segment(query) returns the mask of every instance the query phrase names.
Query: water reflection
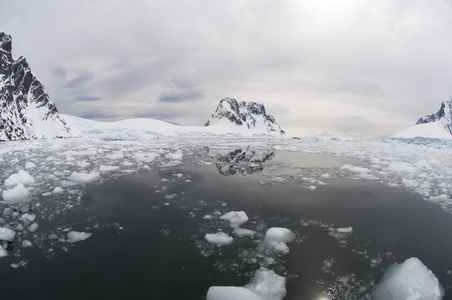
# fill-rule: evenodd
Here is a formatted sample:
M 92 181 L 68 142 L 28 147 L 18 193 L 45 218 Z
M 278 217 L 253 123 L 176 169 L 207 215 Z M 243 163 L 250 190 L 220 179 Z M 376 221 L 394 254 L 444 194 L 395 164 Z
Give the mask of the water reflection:
M 262 164 L 274 158 L 275 152 L 269 149 L 265 150 L 260 150 L 249 148 L 243 149 L 239 148 L 226 154 L 222 154 L 218 153 L 215 158 L 217 162 L 215 164 L 220 174 L 227 176 L 233 175 L 238 172 L 244 175 L 262 172 L 263 168 Z

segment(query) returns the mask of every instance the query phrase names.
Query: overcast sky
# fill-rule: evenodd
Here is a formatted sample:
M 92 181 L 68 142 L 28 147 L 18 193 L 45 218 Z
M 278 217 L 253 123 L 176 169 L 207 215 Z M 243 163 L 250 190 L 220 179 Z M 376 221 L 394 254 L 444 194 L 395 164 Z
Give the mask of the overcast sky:
M 13 37 L 13 57 L 25 56 L 37 78 L 42 82 L 61 113 L 100 120 L 115 120 L 136 117 L 147 117 L 184 125 L 203 125 L 223 97 L 233 97 L 240 101 L 254 101 L 264 103 L 267 110 L 290 136 L 310 136 L 324 133 L 361 138 L 377 138 L 390 135 L 415 123 L 420 116 L 438 111 L 442 101 L 448 100 L 452 95 L 452 0 L 381 0 L 377 1 L 357 0 L 292 0 L 230 0 L 224 1 L 202 0 L 0 0 L 0 29 Z

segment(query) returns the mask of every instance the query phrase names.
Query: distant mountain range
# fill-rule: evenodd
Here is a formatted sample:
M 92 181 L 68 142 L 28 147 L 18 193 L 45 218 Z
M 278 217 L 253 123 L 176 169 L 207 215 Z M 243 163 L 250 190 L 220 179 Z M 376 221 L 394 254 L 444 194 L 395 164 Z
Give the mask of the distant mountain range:
M 12 37 L 0 31 L 0 141 L 13 140 L 24 140 L 40 138 L 49 138 L 74 137 L 74 135 L 64 119 L 59 114 L 56 106 L 50 99 L 43 86 L 33 74 L 25 58 L 20 56 L 16 61 L 12 57 Z
M 430 140 L 447 140 L 452 141 L 452 98 L 447 101 L 442 102 L 439 110 L 435 113 L 421 117 L 414 125 L 404 129 L 388 138 L 390 139 L 411 140 L 416 140 L 422 143 L 428 142 Z

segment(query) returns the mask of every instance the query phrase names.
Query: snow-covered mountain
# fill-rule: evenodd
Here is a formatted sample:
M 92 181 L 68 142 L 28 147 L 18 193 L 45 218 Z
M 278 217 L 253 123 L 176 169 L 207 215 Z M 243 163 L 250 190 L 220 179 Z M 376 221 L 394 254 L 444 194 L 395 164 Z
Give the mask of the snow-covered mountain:
M 227 97 L 221 100 L 215 112 L 208 120 L 204 126 L 214 126 L 218 124 L 233 124 L 238 127 L 246 128 L 252 130 L 260 131 L 260 132 L 278 136 L 283 136 L 286 134 L 277 123 L 272 115 L 267 115 L 263 104 L 252 102 L 244 102 L 246 101 L 239 102 L 235 99 Z
M 180 126 L 157 120 L 140 118 L 130 119 L 114 122 L 101 122 L 65 115 L 64 116 L 71 128 L 81 132 L 85 138 L 91 139 L 116 140 L 142 140 L 155 139 L 159 137 L 212 137 L 217 136 L 240 137 L 280 137 L 285 136 L 284 132 L 275 121 L 273 117 L 266 114 L 264 105 L 252 102 L 248 103 L 242 102 L 239 105 L 235 99 L 225 98 L 219 104 L 216 111 L 209 120 L 207 126 Z
M 24 57 L 20 57 L 16 61 L 12 57 L 12 37 L 0 31 L 0 141 L 13 140 L 23 140 L 41 138 L 73 137 L 74 135 L 64 119 L 60 116 L 54 103 L 50 101 L 49 97 L 40 81 L 38 81 L 31 71 L 29 65 Z
M 389 137 L 391 139 L 412 140 L 422 142 L 436 141 L 440 140 L 445 141 L 452 141 L 452 98 L 447 101 L 442 102 L 440 109 L 435 113 L 420 118 L 415 125 L 408 127 Z

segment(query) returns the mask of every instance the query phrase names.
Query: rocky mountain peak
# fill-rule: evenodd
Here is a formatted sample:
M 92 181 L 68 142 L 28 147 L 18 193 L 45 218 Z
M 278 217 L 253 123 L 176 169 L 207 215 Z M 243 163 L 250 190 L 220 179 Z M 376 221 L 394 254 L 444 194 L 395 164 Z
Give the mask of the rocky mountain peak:
M 440 122 L 447 131 L 452 135 L 452 98 L 447 101 L 442 102 L 440 109 L 435 113 L 433 114 L 422 117 L 416 122 L 416 125 L 421 124 L 436 122 Z
M 0 126 L 0 141 L 11 140 L 20 140 L 40 138 L 73 137 L 71 130 L 59 114 L 55 104 L 51 101 L 42 84 L 33 74 L 29 65 L 25 57 L 19 57 L 16 61 L 12 57 L 12 37 L 0 31 Z
M 254 102 L 244 102 L 246 101 L 239 102 L 233 98 L 226 97 L 220 101 L 215 111 L 206 123 L 205 126 L 209 126 L 220 122 L 226 120 L 233 124 L 250 129 L 259 129 L 265 131 L 270 134 L 280 136 L 285 135 L 285 133 L 276 122 L 274 117 L 266 113 L 265 107 L 263 104 Z

